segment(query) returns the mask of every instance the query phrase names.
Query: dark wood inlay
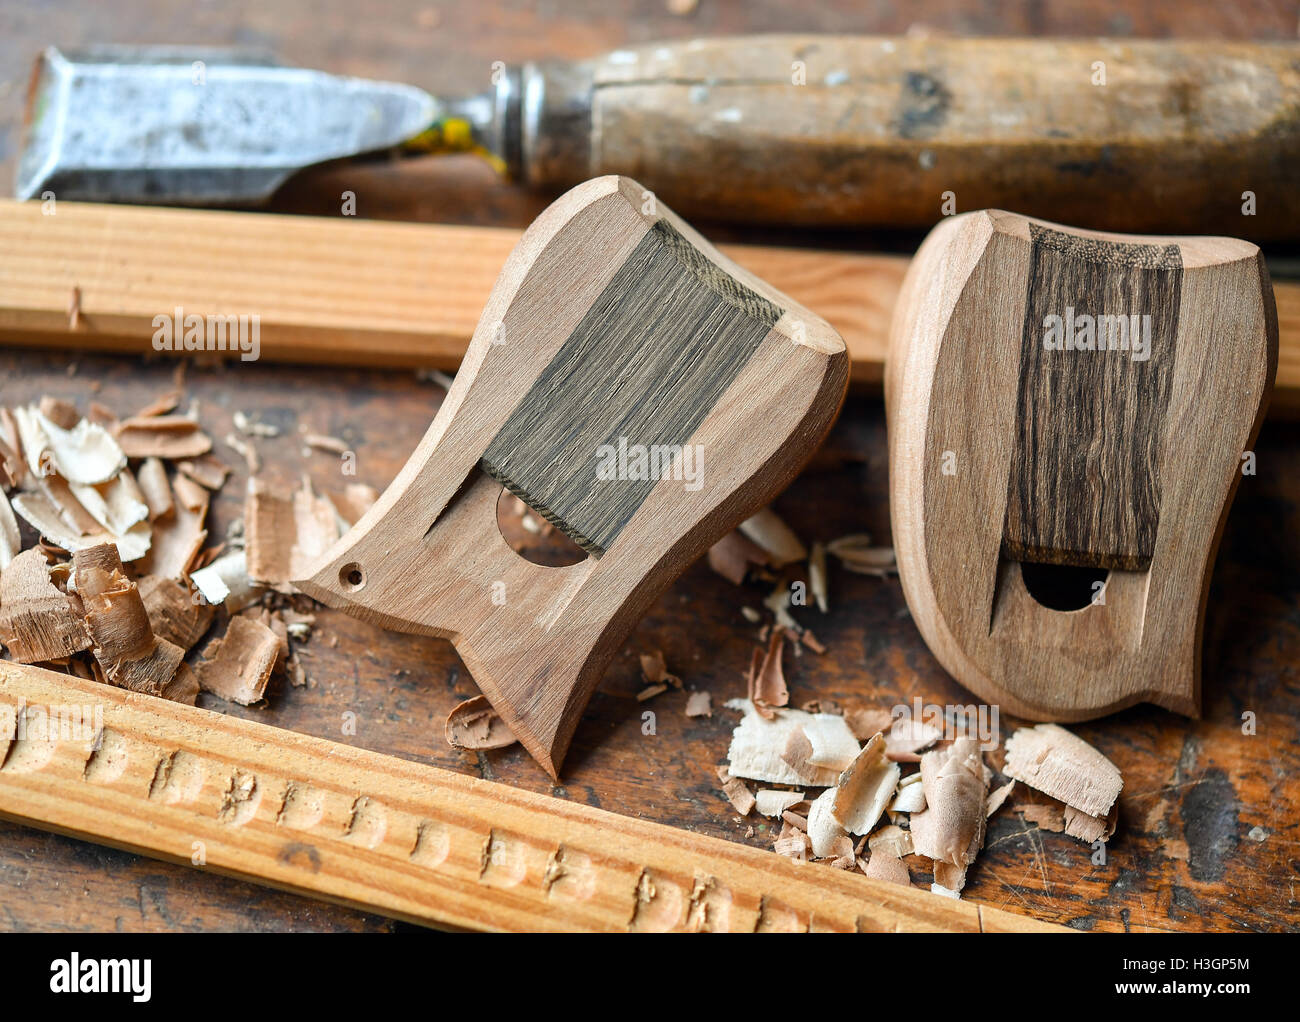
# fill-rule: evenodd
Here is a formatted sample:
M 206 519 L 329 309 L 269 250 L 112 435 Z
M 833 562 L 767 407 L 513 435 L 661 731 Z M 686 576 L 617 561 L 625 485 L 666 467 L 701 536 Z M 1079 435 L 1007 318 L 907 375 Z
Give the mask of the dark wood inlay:
M 652 469 L 663 468 L 671 451 L 684 445 L 775 324 L 782 310 L 711 263 L 670 225 L 659 220 L 646 234 L 515 409 L 482 458 L 483 469 L 597 557 L 609 547 L 658 482 Z M 632 454 L 619 465 L 630 469 L 614 479 L 600 479 L 597 470 L 621 444 Z M 707 485 L 710 457 L 721 458 L 725 452 L 705 451 L 702 463 L 685 465 Z M 639 479 L 637 449 L 644 450 L 652 477 Z
M 1160 507 L 1160 451 L 1174 365 L 1183 266 L 1179 247 L 1108 242 L 1066 234 L 1030 224 L 1032 249 L 1022 341 L 1018 397 L 1018 439 L 1011 468 L 1003 540 L 1004 555 L 1016 560 L 1128 570 L 1146 570 L 1152 557 Z

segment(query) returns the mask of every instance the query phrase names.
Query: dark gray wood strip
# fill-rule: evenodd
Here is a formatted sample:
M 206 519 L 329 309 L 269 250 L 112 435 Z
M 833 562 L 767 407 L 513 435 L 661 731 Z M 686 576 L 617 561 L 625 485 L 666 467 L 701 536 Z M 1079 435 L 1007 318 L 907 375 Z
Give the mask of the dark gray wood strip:
M 779 319 L 782 310 L 717 267 L 666 222 L 658 221 L 640 242 L 491 441 L 481 461 L 482 468 L 594 555 L 605 552 L 662 477 L 672 479 L 671 485 L 695 488 L 707 484 L 710 459 L 724 457 L 721 451 L 682 452 L 682 448 Z
M 1009 479 L 1003 553 L 1014 560 L 1145 571 L 1153 553 L 1160 508 L 1160 453 L 1175 358 L 1183 263 L 1179 247 L 1097 241 L 1031 225 L 1032 247 L 1018 389 L 1018 435 Z

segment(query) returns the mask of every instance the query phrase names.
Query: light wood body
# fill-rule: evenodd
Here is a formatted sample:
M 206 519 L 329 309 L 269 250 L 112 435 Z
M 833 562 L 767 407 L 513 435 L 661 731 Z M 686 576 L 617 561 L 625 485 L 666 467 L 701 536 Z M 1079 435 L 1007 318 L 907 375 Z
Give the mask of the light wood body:
M 178 210 L 58 202 L 56 216 L 43 216 L 41 204 L 0 199 L 0 343 L 67 350 L 152 355 L 153 317 L 179 307 L 196 315 L 258 314 L 262 359 L 276 362 L 457 369 L 500 269 L 519 237 L 518 230 L 247 213 Z M 878 388 L 883 376 L 890 318 L 909 261 L 899 256 L 724 244 L 721 252 L 831 322 L 846 341 L 854 387 Z M 1281 341 L 1277 386 L 1269 415 L 1293 418 L 1300 412 L 1300 284 L 1275 282 Z M 70 327 L 69 306 L 75 288 L 79 297 L 77 326 Z
M 809 458 L 835 418 L 847 387 L 848 361 L 841 339 L 824 321 L 731 263 L 660 205 L 658 213 L 642 213 L 643 189 L 625 178 L 594 179 L 564 195 L 533 224 L 509 258 L 454 384 L 420 446 L 376 505 L 328 552 L 312 577 L 296 582 L 304 592 L 388 628 L 451 639 L 480 687 L 524 746 L 555 777 L 589 695 L 631 628 L 658 593 L 721 536 L 781 490 Z M 502 487 L 477 467 L 491 442 L 638 243 L 662 215 L 707 259 L 777 305 L 783 314 L 689 438 L 705 452 L 700 487 L 691 491 L 679 480 L 660 479 L 605 553 L 561 569 L 534 564 L 515 553 L 499 532 L 496 508 Z M 599 501 L 603 492 L 592 462 L 590 491 Z M 360 587 L 347 582 L 354 568 L 362 573 Z M 645 401 L 644 393 L 624 393 L 626 402 Z
M 1062 928 L 969 902 L 959 902 L 736 844 L 245 720 L 16 664 L 0 662 L 0 815 L 17 822 L 425 924 L 477 930 L 840 930 L 1058 931 Z M 17 713 L 25 713 L 29 725 L 52 709 L 75 707 L 102 727 L 98 751 L 89 740 L 11 739 Z
M 1208 584 L 1221 529 L 1241 474 L 1242 454 L 1253 445 L 1276 368 L 1276 323 L 1267 275 L 1256 246 L 1232 239 L 1113 236 L 1043 225 L 1102 247 L 1120 244 L 1176 245 L 1182 257 L 1181 299 L 1168 398 L 1155 426 L 1160 436 L 1116 437 L 1124 421 L 1117 411 L 1098 428 L 1077 427 L 1058 442 L 1085 446 L 1154 442 L 1159 516 L 1148 570 L 1110 570 L 1104 601 L 1071 611 L 1051 610 L 1028 594 L 1018 562 L 1005 552 L 1009 472 L 1024 439 L 1016 405 L 1023 339 L 1040 336 L 1026 318 L 1026 288 L 1031 264 L 1030 220 L 989 210 L 953 219 L 932 232 L 909 269 L 895 317 L 886 387 L 891 473 L 891 515 L 900 575 L 913 617 L 935 656 L 955 678 L 989 702 L 1031 719 L 1071 721 L 1093 717 L 1144 700 L 1194 715 L 1199 707 L 1201 634 Z M 1036 509 L 1088 519 L 1096 507 L 1120 499 L 1115 479 L 1103 472 L 1087 484 L 1061 492 L 1058 506 Z M 1109 568 L 1108 553 L 1096 545 L 1077 562 Z M 1128 358 L 1124 351 L 1063 353 L 1075 359 Z

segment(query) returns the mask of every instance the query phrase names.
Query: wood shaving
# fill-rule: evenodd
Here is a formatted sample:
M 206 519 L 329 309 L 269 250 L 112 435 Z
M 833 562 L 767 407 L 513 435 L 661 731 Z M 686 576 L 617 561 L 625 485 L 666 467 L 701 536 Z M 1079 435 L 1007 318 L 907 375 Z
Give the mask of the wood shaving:
M 262 700 L 268 682 L 280 654 L 280 640 L 272 630 L 257 620 L 244 616 L 232 617 L 224 636 L 209 643 L 195 667 L 200 687 L 226 701 L 250 706 Z
M 137 472 L 137 482 L 147 508 L 149 521 L 155 521 L 168 517 L 173 511 L 173 495 L 164 464 L 159 458 L 149 458 L 142 462 Z
M 808 741 L 809 749 L 806 759 L 808 764 L 814 767 L 823 767 L 842 772 L 849 768 L 860 754 L 861 746 L 840 717 L 829 713 L 816 713 L 811 721 L 804 725 L 801 731 Z
M 809 582 L 811 591 L 818 609 L 824 614 L 828 612 L 828 591 L 826 561 L 826 547 L 822 542 L 816 541 L 812 546 L 808 561 L 809 571 Z
M 859 741 L 866 741 L 878 733 L 888 732 L 892 726 L 894 718 L 889 710 L 870 708 L 856 708 L 846 712 L 844 716 L 850 730 Z
M 0 488 L 0 573 L 8 568 L 21 549 L 21 540 L 19 527 L 10 503 L 2 488 Z
M 712 716 L 712 709 L 711 694 L 707 691 L 693 691 L 688 695 L 685 711 L 685 715 L 692 718 Z
M 1057 833 L 1063 832 L 1065 828 L 1064 817 L 1065 806 L 1055 799 L 1048 802 L 1023 803 L 1013 806 L 1013 811 L 1022 814 L 1025 820 L 1036 825 L 1041 829 Z
M 960 900 L 961 895 L 959 891 L 947 888 L 936 882 L 931 884 L 930 889 L 931 893 L 956 900 Z
M 826 647 L 818 641 L 816 637 L 810 629 L 805 629 L 798 635 L 798 640 L 800 644 L 811 649 L 816 653 L 820 655 L 826 653 Z
M 76 589 L 83 606 L 86 627 L 93 641 L 93 655 L 111 684 L 134 691 L 160 696 L 176 674 L 185 651 L 174 644 L 155 636 L 136 583 L 128 578 L 113 546 L 106 544 L 74 553 L 73 566 Z
M 921 760 L 921 775 L 927 806 L 926 811 L 911 815 L 910 824 L 916 852 L 936 860 L 966 867 L 975 860 L 984 841 L 987 782 L 980 746 L 974 738 L 962 736 L 946 747 L 925 753 Z
M 348 483 L 343 492 L 330 492 L 325 495 L 333 505 L 337 515 L 347 528 L 355 525 L 378 499 L 379 494 L 373 487 L 360 483 Z
M 806 829 L 811 843 L 812 852 L 815 857 L 821 858 L 833 855 L 840 839 L 846 837 L 846 832 L 833 815 L 832 808 L 836 792 L 836 788 L 828 788 L 813 801 L 809 810 Z
M 230 469 L 214 456 L 209 454 L 200 457 L 179 461 L 176 466 L 177 470 L 206 489 L 214 492 L 221 489 L 230 473 Z
M 771 789 L 760 789 L 755 794 L 755 802 L 757 811 L 762 815 L 773 817 L 780 817 L 784 811 L 805 800 L 804 792 L 793 792 Z
M 888 857 L 901 858 L 914 852 L 912 833 L 892 824 L 881 828 L 871 835 L 867 842 L 872 854 L 882 853 Z
M 636 698 L 638 702 L 645 702 L 667 691 L 668 687 L 666 684 L 656 684 L 645 687 L 637 693 Z
M 726 535 L 709 549 L 707 559 L 710 569 L 734 584 L 739 585 L 743 584 L 751 566 L 766 567 L 772 563 L 769 555 L 758 545 L 734 529 Z
M 754 608 L 749 606 L 742 606 L 740 609 L 742 616 L 751 623 L 758 623 L 761 619 L 761 613 Z
M 281 435 L 280 429 L 270 424 L 250 420 L 246 413 L 237 410 L 233 416 L 233 423 L 240 432 L 250 436 L 265 438 L 274 438 Z
M 877 851 L 873 850 L 869 860 L 862 869 L 865 875 L 874 879 L 906 886 L 911 886 L 911 878 L 906 865 L 901 859 L 888 854 L 884 851 Z
M 931 723 L 908 717 L 901 717 L 893 721 L 885 732 L 887 757 L 897 762 L 920 762 L 922 751 L 932 746 L 943 737 L 943 729 Z
M 774 842 L 773 849 L 776 853 L 801 861 L 807 860 L 810 847 L 810 841 L 807 834 L 787 823 L 783 823 L 782 830 Z
M 174 500 L 187 510 L 194 512 L 205 511 L 209 507 L 211 498 L 208 490 L 186 475 L 178 473 L 173 480 Z
M 192 706 L 195 705 L 200 688 L 197 676 L 191 667 L 183 662 L 179 666 L 174 676 L 161 693 L 162 698 Z
M 10 659 L 24 664 L 42 663 L 89 649 L 91 640 L 73 600 L 52 581 L 51 570 L 41 550 L 33 548 L 17 554 L 0 576 L 0 642 L 7 648 Z
M 807 556 L 807 549 L 790 528 L 769 508 L 765 508 L 740 524 L 739 528 L 742 533 L 768 554 L 772 567 L 779 568 L 795 562 L 804 560 Z
M 771 720 L 775 708 L 786 707 L 789 701 L 789 694 L 781 666 L 784 636 L 784 630 L 778 627 L 773 629 L 766 652 L 756 670 L 751 671 L 747 695 L 759 713 Z
M 898 791 L 889 807 L 891 812 L 900 813 L 919 813 L 924 811 L 926 807 L 925 795 L 919 772 L 903 779 L 900 783 Z
M 1122 775 L 1112 762 L 1093 747 L 1072 733 L 1054 724 L 1041 724 L 1031 728 L 1021 728 L 1007 740 L 1004 773 L 1088 815 L 1102 819 L 1108 817 L 1122 789 Z
M 738 778 L 732 776 L 726 766 L 717 766 L 717 774 L 724 795 L 738 813 L 743 817 L 748 816 L 755 806 L 755 800 L 754 796 L 745 783 Z
M 643 678 L 649 685 L 666 684 L 679 689 L 683 687 L 681 679 L 667 670 L 666 664 L 662 651 L 657 650 L 650 654 L 641 654 L 639 658 Z
M 827 543 L 827 551 L 838 559 L 848 571 L 882 577 L 897 573 L 896 558 L 892 547 L 872 546 L 870 538 L 867 534 L 850 534 Z
M 245 550 L 237 550 L 220 557 L 204 568 L 192 572 L 189 579 L 206 601 L 214 605 L 223 605 L 233 614 L 248 606 L 259 598 L 263 590 L 248 577 Z
M 874 828 L 897 788 L 900 768 L 885 757 L 885 742 L 882 734 L 877 733 L 867 743 L 840 776 L 832 811 L 836 819 L 846 831 L 852 834 L 867 834 Z
M 132 528 L 141 523 L 148 524 L 149 510 L 131 472 L 124 468 L 114 479 L 98 486 L 83 486 L 69 483 L 68 489 L 85 510 L 105 532 L 116 539 L 128 534 Z
M 40 412 L 47 419 L 64 430 L 72 430 L 80 420 L 81 416 L 73 403 L 47 395 L 41 398 L 38 408 Z
M 340 535 L 338 519 L 332 504 L 315 493 L 306 478 L 290 498 L 278 494 L 256 477 L 249 481 L 245 507 L 245 534 L 248 573 L 253 580 L 269 584 L 283 592 L 292 591 L 291 580 L 307 576 L 319 557 Z
M 254 444 L 242 440 L 238 435 L 231 433 L 226 436 L 224 443 L 242 457 L 245 463 L 248 474 L 252 476 L 261 471 L 261 460 Z
M 175 410 L 178 406 L 183 396 L 183 392 L 179 389 L 174 389 L 161 395 L 136 413 L 135 418 L 144 418 L 165 415 Z
M 742 711 L 745 715 L 734 731 L 728 752 L 729 770 L 732 775 L 762 782 L 810 787 L 831 787 L 838 781 L 839 772 L 832 769 L 810 766 L 797 769 L 781 758 L 792 732 L 801 729 L 817 715 L 794 709 L 777 710 L 770 720 L 762 716 L 748 699 L 732 699 L 726 704 L 728 708 Z
M 26 469 L 19 454 L 6 442 L 4 438 L 0 436 L 0 490 L 17 487 L 21 485 L 27 473 Z
M 216 609 L 208 601 L 196 599 L 184 585 L 172 579 L 147 575 L 137 579 L 137 585 L 148 616 L 151 628 L 155 635 L 170 642 L 188 652 L 204 636 L 213 619 Z
M 199 555 L 208 534 L 204 526 L 208 507 L 207 492 L 190 481 L 190 485 L 204 497 L 197 508 L 191 508 L 179 497 L 180 490 L 173 491 L 173 514 L 153 523 L 152 546 L 138 566 L 139 573 L 177 580 L 184 579 Z M 176 477 L 179 483 L 185 477 Z
M 987 798 L 985 812 L 986 819 L 990 817 L 1002 806 L 1013 789 L 1016 782 L 1013 778 L 1012 780 L 992 791 Z
M 29 471 L 37 478 L 55 472 L 71 484 L 94 485 L 110 481 L 126 464 L 126 455 L 121 447 L 104 427 L 83 418 L 71 429 L 65 429 L 52 422 L 33 406 L 18 406 L 13 411 Z
M 458 704 L 448 715 L 445 727 L 446 741 L 454 748 L 475 751 L 482 751 L 504 748 L 516 743 L 517 739 L 493 708 L 485 696 L 479 695 Z
M 114 435 L 118 444 L 129 458 L 157 457 L 169 460 L 192 459 L 206 454 L 212 450 L 212 439 L 200 429 L 196 420 L 187 415 L 134 416 L 118 423 Z
M 303 436 L 303 440 L 308 448 L 328 453 L 342 455 L 348 452 L 350 448 L 346 441 L 340 438 L 332 436 L 308 433 Z
M 1117 825 L 1118 809 L 1118 801 L 1111 809 L 1109 815 L 1105 818 L 1094 817 L 1079 810 L 1072 806 L 1066 806 L 1063 814 L 1064 832 L 1068 835 L 1090 844 L 1098 841 L 1107 842 L 1113 835 Z

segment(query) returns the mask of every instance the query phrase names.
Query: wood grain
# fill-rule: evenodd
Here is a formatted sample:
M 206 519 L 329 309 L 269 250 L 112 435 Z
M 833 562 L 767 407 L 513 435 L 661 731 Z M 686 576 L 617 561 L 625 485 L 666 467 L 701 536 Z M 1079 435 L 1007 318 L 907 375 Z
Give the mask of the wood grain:
M 261 357 L 269 361 L 371 367 L 423 367 L 453 370 L 459 365 L 499 271 L 520 233 L 511 229 L 385 223 L 344 218 L 317 218 L 60 203 L 55 216 L 43 216 L 40 204 L 0 199 L 0 343 L 78 351 L 105 351 L 168 358 L 153 351 L 154 317 L 180 308 L 198 315 L 258 314 L 261 324 Z M 850 353 L 852 383 L 862 389 L 878 388 L 883 378 L 889 323 L 908 260 L 896 256 L 724 244 L 721 252 L 835 325 Z M 1275 283 L 1281 338 L 1278 379 L 1270 414 L 1292 418 L 1300 414 L 1300 284 Z M 70 328 L 68 309 L 75 288 L 80 311 L 77 329 Z
M 949 899 L 564 801 L 243 720 L 34 668 L 0 662 L 0 817 L 416 922 L 462 929 L 628 931 L 888 931 L 909 930 L 1050 932 L 1061 928 L 973 903 Z M 75 706 L 86 733 L 49 729 Z M 27 730 L 17 738 L 20 714 Z
M 1020 355 L 1016 409 L 1016 442 L 1009 477 L 1002 551 L 1012 560 L 1139 571 L 1150 566 L 1160 508 L 1160 454 L 1176 350 L 1182 267 L 1179 247 L 1100 241 L 1030 224 L 1031 250 Z
M 659 592 L 720 537 L 767 502 L 796 475 L 832 424 L 847 388 L 848 362 L 841 339 L 824 320 L 730 261 L 667 209 L 645 210 L 641 185 L 624 178 L 597 178 L 566 193 L 535 222 L 512 253 L 487 303 L 464 364 L 420 446 L 378 502 L 297 586 L 307 594 L 388 628 L 450 638 L 505 723 L 549 774 L 556 778 L 582 709 L 626 635 Z M 671 326 L 667 345 L 619 327 L 620 351 L 595 355 L 585 349 L 592 334 L 583 326 L 594 307 L 648 299 L 658 306 L 665 296 L 652 292 L 610 295 L 610 287 L 662 219 L 735 290 L 729 301 L 718 298 L 716 278 L 701 299 L 709 312 L 735 325 L 737 297 L 769 317 L 780 309 L 776 322 L 742 322 L 732 345 L 752 349 L 745 359 L 729 356 L 711 328 L 683 334 L 674 320 L 633 308 L 625 318 L 656 327 Z M 603 442 L 620 418 L 633 422 L 669 398 L 694 402 L 704 413 L 680 440 L 705 452 L 698 484 L 661 477 L 644 493 L 637 486 L 631 516 L 624 505 L 605 521 L 599 515 L 604 489 L 587 452 L 564 447 L 566 436 Z M 520 558 L 503 538 L 496 519 L 501 484 L 478 470 L 485 457 L 523 492 L 540 491 L 557 520 L 573 514 L 587 540 L 606 538 L 613 522 L 619 526 L 603 555 L 557 569 Z M 585 506 L 547 497 L 546 453 L 516 462 L 493 446 L 512 423 L 540 413 L 526 449 L 562 451 L 560 473 L 573 473 L 566 485 L 577 502 L 586 463 Z M 535 386 L 551 392 L 556 363 L 587 375 L 564 404 L 533 396 Z M 628 372 L 644 351 L 674 356 L 667 378 Z M 706 378 L 680 375 L 698 359 Z M 574 337 L 587 364 L 573 364 Z M 671 346 L 681 345 L 687 357 L 678 361 Z M 685 272 L 697 287 L 700 267 Z M 561 406 L 568 418 L 550 417 Z M 669 395 L 674 384 L 689 392 Z
M 1277 342 L 1272 297 L 1257 247 L 1226 238 L 1157 239 L 1075 232 L 1090 244 L 1178 245 L 1181 265 L 1176 337 L 1165 341 L 1169 392 L 1153 466 L 1159 473 L 1159 517 L 1148 571 L 1112 568 L 1100 598 L 1094 590 L 1070 613 L 1035 599 L 1019 562 L 1004 556 L 1008 500 L 1020 487 L 1010 477 L 1024 443 L 1018 408 L 1023 337 L 1038 324 L 1025 323 L 1027 284 L 1034 271 L 1033 223 L 1022 216 L 991 211 L 951 220 L 930 235 L 908 274 L 895 321 L 887 397 L 890 425 L 891 514 L 900 575 L 914 619 L 936 657 L 960 682 L 991 703 L 1036 720 L 1085 720 L 1145 700 L 1191 715 L 1199 711 L 1201 639 L 1209 580 L 1227 512 L 1242 474 L 1244 453 L 1252 450 L 1275 373 Z M 1133 496 L 1089 465 L 1086 474 L 1061 482 L 1060 506 L 1037 514 L 1088 516 L 1108 500 L 1127 514 L 1141 509 L 1118 503 Z M 1132 409 L 1106 407 L 1056 442 L 1087 447 L 1144 442 L 1147 437 L 1108 438 L 1103 431 L 1136 427 Z M 1095 277 L 1099 291 L 1080 302 L 1107 305 L 1115 278 Z M 1077 359 L 1128 358 L 1123 351 L 1060 353 Z M 1130 252 L 1157 266 L 1161 252 Z M 1072 372 L 1045 364 L 1043 373 Z

